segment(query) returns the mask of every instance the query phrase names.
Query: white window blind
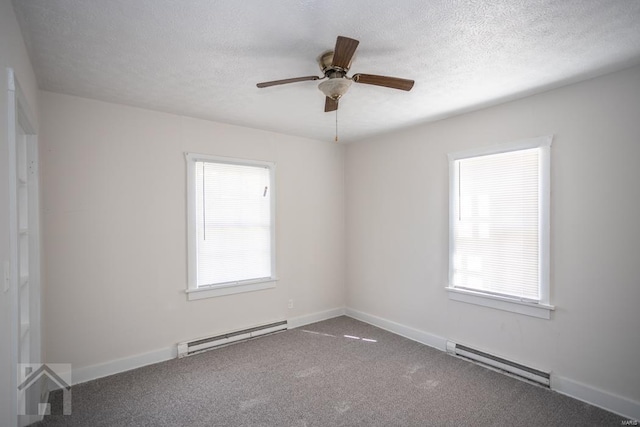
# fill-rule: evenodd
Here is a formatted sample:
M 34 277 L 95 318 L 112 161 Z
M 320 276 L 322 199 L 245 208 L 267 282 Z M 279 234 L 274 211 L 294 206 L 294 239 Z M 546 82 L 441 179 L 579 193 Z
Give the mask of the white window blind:
M 265 290 L 276 287 L 275 236 L 275 164 L 265 161 L 237 159 L 185 152 L 187 171 L 187 221 L 188 283 L 186 292 L 189 300 L 225 296 L 239 293 Z
M 454 176 L 452 226 L 451 287 L 534 302 L 541 301 L 540 245 L 541 203 L 540 147 L 459 159 L 454 162 Z
M 273 276 L 272 213 L 272 194 L 271 169 L 268 165 L 239 164 L 200 160 L 195 162 L 195 207 L 196 287 L 203 287 L 232 284 L 238 282 L 269 280 Z

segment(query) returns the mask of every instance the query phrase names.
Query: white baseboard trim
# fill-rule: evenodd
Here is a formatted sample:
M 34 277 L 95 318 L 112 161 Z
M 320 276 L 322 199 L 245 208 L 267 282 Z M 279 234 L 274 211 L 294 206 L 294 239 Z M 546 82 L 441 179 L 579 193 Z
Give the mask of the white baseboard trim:
M 551 374 L 551 389 L 557 392 L 628 418 L 632 420 L 640 420 L 640 403 L 631 400 L 569 379 Z M 346 308 L 346 315 L 353 318 L 426 345 L 446 352 L 446 339 L 441 337 L 376 316 L 349 308 Z
M 345 315 L 346 309 L 343 307 L 325 311 L 313 313 L 288 319 L 287 320 L 289 329 L 297 328 L 303 326 L 313 323 Z
M 435 335 L 430 334 L 414 328 L 376 316 L 349 308 L 346 308 L 346 315 L 353 318 L 378 327 L 388 331 L 442 351 L 446 351 L 446 339 Z
M 576 399 L 601 408 L 633 420 L 640 420 L 640 403 L 578 382 L 564 377 L 552 375 L 551 382 L 552 389 L 560 393 Z
M 173 359 L 177 357 L 177 346 L 170 347 L 132 356 L 102 363 L 79 368 L 73 368 L 71 373 L 72 385 L 78 384 L 145 366 Z M 340 316 L 345 314 L 345 307 L 310 314 L 288 319 L 289 328 L 295 328 L 320 321 Z
M 349 308 L 336 308 L 330 310 L 313 313 L 288 319 L 289 328 L 296 328 L 313 323 L 345 315 L 445 352 L 447 339 L 373 315 Z M 618 414 L 631 420 L 640 420 L 640 403 L 621 396 L 616 395 L 573 380 L 552 374 L 551 383 L 551 389 L 557 392 L 587 403 Z M 71 377 L 73 385 L 142 367 L 176 358 L 178 353 L 175 345 L 170 347 L 90 366 L 73 369 Z
M 103 363 L 74 369 L 72 365 L 71 377 L 72 385 L 83 383 L 92 380 L 123 372 L 149 365 L 173 359 L 177 357 L 177 348 L 175 345 L 170 347 L 146 353 L 140 354 Z

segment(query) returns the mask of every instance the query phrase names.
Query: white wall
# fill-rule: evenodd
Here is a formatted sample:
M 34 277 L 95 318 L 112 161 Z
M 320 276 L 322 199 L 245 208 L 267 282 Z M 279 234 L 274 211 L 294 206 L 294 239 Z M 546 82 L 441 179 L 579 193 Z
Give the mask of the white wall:
M 366 313 L 553 372 L 556 376 L 635 401 L 636 409 L 640 403 L 640 127 L 640 66 L 523 99 L 350 145 L 346 153 L 347 215 L 347 307 Z M 554 133 L 552 150 L 551 255 L 551 297 L 557 308 L 549 321 L 449 300 L 446 291 L 448 264 L 448 172 L 447 153 Z
M 344 147 L 339 145 L 51 93 L 41 92 L 41 149 L 46 289 L 44 311 L 47 361 L 51 363 L 72 363 L 74 370 L 175 346 L 177 342 L 259 324 L 344 307 L 345 298 L 344 191 Z M 275 289 L 193 301 L 186 300 L 186 169 L 184 155 L 185 151 L 276 162 L 277 192 L 276 224 L 278 284 Z M 287 309 L 287 300 L 294 299 L 294 309 Z
M 0 0 L 0 153 L 0 277 L 3 277 L 3 269 L 4 261 L 9 259 L 10 254 L 9 239 L 9 178 L 8 145 L 7 76 L 6 67 L 13 68 L 34 116 L 37 120 L 37 87 L 35 78 L 12 6 L 9 0 Z M 3 292 L 3 286 L 0 287 L 0 426 L 8 425 L 10 414 L 15 413 L 15 409 L 10 407 L 11 394 L 17 392 L 12 389 L 10 377 L 12 373 L 10 344 L 11 340 L 10 317 L 11 311 L 8 293 Z

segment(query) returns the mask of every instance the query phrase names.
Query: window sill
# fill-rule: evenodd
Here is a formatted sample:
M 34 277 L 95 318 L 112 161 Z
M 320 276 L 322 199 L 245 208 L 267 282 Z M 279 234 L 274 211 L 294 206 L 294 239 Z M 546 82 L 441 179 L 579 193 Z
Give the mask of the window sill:
M 249 292 L 268 289 L 276 287 L 276 279 L 264 279 L 266 280 L 243 283 L 236 283 L 190 289 L 186 290 L 188 300 L 196 300 L 236 294 L 240 293 Z
M 555 306 L 538 303 L 532 303 L 515 300 L 505 297 L 495 296 L 472 291 L 446 287 L 445 289 L 448 291 L 449 299 L 462 302 L 479 305 L 492 308 L 521 314 L 544 319 L 550 319 L 550 315 L 551 311 L 555 310 Z

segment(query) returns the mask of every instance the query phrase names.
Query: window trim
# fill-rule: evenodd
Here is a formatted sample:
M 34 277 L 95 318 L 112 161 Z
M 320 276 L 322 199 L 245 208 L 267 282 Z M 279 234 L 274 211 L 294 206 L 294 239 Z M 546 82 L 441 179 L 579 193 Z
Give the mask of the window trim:
M 186 293 L 188 300 L 194 300 L 229 295 L 266 289 L 275 288 L 277 280 L 276 269 L 276 235 L 275 231 L 276 217 L 276 194 L 275 177 L 276 165 L 272 162 L 218 156 L 186 152 L 185 157 L 187 169 L 187 285 Z M 197 161 L 202 161 L 237 165 L 265 167 L 269 169 L 270 189 L 271 233 L 271 277 L 223 283 L 207 286 L 197 286 L 197 229 L 196 222 L 195 165 Z
M 448 283 L 445 288 L 448 292 L 449 299 L 546 319 L 550 319 L 550 314 L 555 308 L 550 302 L 549 280 L 550 276 L 550 149 L 554 135 L 550 135 L 485 147 L 471 149 L 448 154 L 449 166 L 449 250 Z M 528 149 L 540 148 L 539 177 L 540 181 L 539 196 L 540 215 L 539 220 L 539 254 L 538 265 L 540 281 L 540 301 L 523 301 L 517 298 L 495 295 L 478 291 L 457 288 L 452 285 L 453 271 L 454 234 L 453 229 L 456 220 L 454 216 L 456 195 L 455 191 L 458 181 L 455 164 L 456 160 Z

